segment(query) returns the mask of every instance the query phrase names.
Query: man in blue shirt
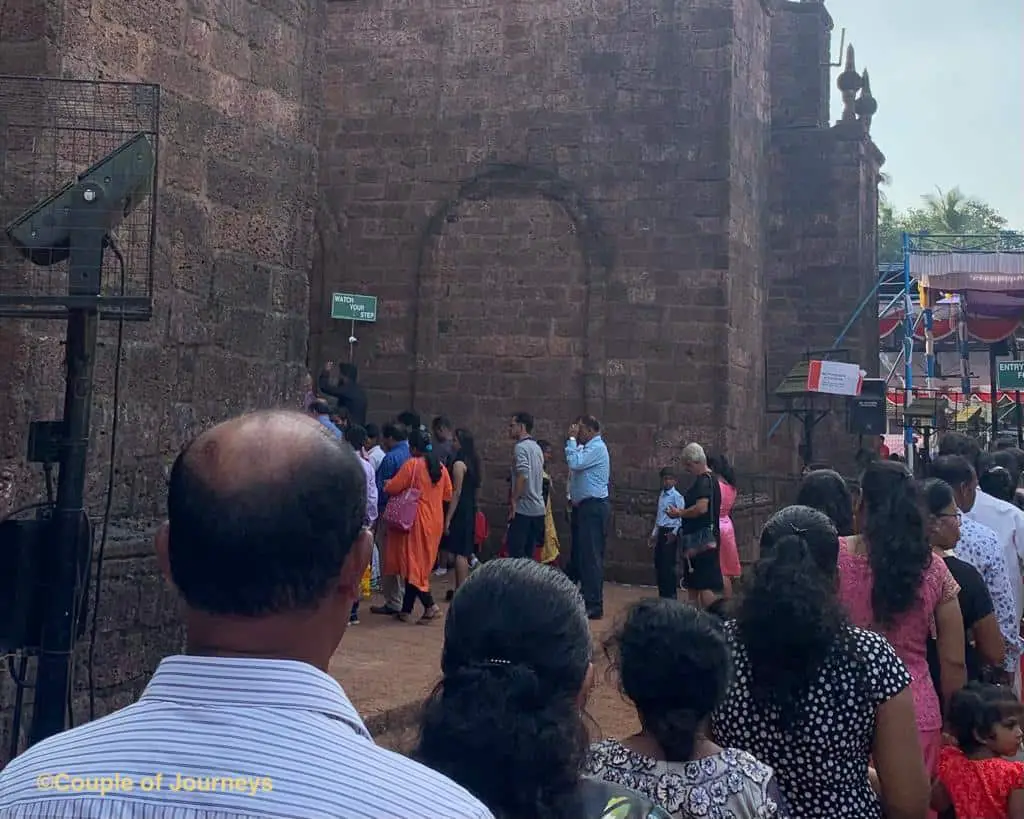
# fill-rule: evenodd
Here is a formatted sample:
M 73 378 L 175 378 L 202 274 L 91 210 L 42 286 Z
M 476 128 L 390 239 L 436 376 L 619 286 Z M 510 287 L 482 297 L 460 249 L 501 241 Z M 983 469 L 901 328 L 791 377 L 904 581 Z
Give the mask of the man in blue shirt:
M 383 569 L 387 547 L 387 528 L 383 520 L 388 497 L 383 488 L 385 483 L 396 475 L 401 467 L 410 457 L 407 428 L 398 422 L 384 425 L 381 433 L 382 445 L 386 453 L 376 472 L 376 481 L 378 492 L 378 514 L 380 537 L 378 548 L 380 556 L 381 574 L 381 590 L 385 600 L 384 604 L 370 607 L 372 614 L 396 615 L 401 612 L 404 593 L 403 578 L 393 575 L 384 574 Z
M 341 439 L 343 435 L 342 430 L 330 419 L 330 408 L 326 401 L 322 399 L 316 399 L 310 406 L 309 412 L 313 416 L 317 418 L 322 425 L 332 432 L 337 439 Z
M 685 500 L 676 487 L 676 477 L 674 471 L 668 466 L 661 470 L 662 491 L 659 497 L 655 525 L 651 535 L 651 544 L 654 549 L 654 559 L 659 597 L 677 599 L 678 581 L 676 566 L 678 545 L 678 534 L 682 520 L 668 516 L 668 509 L 685 508 Z
M 569 492 L 571 507 L 571 528 L 572 548 L 567 572 L 570 578 L 579 584 L 591 621 L 603 618 L 603 566 L 609 517 L 608 487 L 610 474 L 610 460 L 608 450 L 600 434 L 600 423 L 592 416 L 583 416 L 570 426 L 565 451 L 567 463 L 570 471 Z

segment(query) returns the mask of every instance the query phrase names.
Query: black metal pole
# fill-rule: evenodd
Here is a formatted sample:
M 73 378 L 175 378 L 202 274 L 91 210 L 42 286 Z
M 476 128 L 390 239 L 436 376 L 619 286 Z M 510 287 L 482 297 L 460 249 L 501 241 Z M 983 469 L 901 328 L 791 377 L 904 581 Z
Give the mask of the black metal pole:
M 83 541 L 84 491 L 86 474 L 98 319 L 98 313 L 94 310 L 70 310 L 67 333 L 67 380 L 64 412 L 65 430 L 52 533 L 55 545 L 43 624 L 42 645 L 38 661 L 32 721 L 29 744 L 34 744 L 65 729 L 72 654 L 75 637 L 75 622 L 79 601 L 82 554 L 85 550 Z
M 998 402 L 997 398 L 998 392 L 998 366 L 996 349 L 994 345 L 989 344 L 989 365 L 991 409 L 991 417 L 990 448 L 995 445 L 998 432 Z
M 64 424 L 56 504 L 51 532 L 54 539 L 53 560 L 45 602 L 29 746 L 65 730 L 71 681 L 71 670 L 83 574 L 91 568 L 86 564 L 88 529 L 84 501 L 98 325 L 98 306 L 68 310 L 66 357 L 67 374 L 64 411 Z M 102 270 L 109 207 L 103 187 L 85 181 L 76 192 L 69 217 L 70 247 L 68 274 L 68 295 L 98 297 L 102 288 Z
M 1024 449 L 1024 417 L 1022 417 L 1021 396 L 1020 390 L 1015 390 L 1016 421 L 1017 435 L 1017 442 L 1018 448 Z M 1011 340 L 1010 349 L 1013 361 L 1019 360 L 1019 354 L 1018 341 L 1015 333 Z

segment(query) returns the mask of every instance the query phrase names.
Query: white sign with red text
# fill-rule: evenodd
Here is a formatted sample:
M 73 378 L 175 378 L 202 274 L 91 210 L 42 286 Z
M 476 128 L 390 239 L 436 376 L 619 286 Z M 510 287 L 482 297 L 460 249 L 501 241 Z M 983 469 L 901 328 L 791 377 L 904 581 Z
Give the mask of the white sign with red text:
M 866 373 L 856 364 L 832 361 L 813 360 L 809 362 L 806 391 L 833 395 L 850 396 L 858 396 L 861 392 L 864 377 Z

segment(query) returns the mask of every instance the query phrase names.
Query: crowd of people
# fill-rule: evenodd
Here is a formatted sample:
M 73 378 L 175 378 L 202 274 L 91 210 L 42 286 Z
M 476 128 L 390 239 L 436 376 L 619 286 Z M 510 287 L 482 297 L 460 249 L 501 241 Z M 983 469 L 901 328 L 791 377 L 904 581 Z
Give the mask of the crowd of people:
M 773 819 L 922 819 L 934 813 L 968 819 L 1024 817 L 1024 763 L 1010 759 L 1020 750 L 1021 568 L 1024 512 L 977 489 L 978 446 L 964 436 L 946 436 L 924 482 L 893 461 L 871 462 L 853 487 L 832 469 L 806 474 L 796 504 L 777 510 L 760 533 L 758 558 L 728 595 L 720 556 L 727 467 L 690 443 L 679 458 L 693 485 L 681 494 L 667 469 L 653 537 L 660 595 L 634 603 L 603 641 L 602 648 L 641 729 L 628 737 L 602 737 L 585 711 L 596 673 L 591 621 L 600 610 L 585 568 L 564 572 L 536 559 L 548 506 L 534 503 L 544 448 L 530 442 L 531 418 L 512 417 L 508 558 L 487 561 L 470 574 L 466 542 L 444 544 L 467 561 L 445 619 L 440 681 L 424 705 L 416 745 L 406 757 L 378 747 L 328 667 L 349 624 L 375 545 L 375 504 L 388 525 L 381 568 L 402 580 L 393 614 L 408 621 L 418 600 L 428 623 L 437 616 L 428 583 L 442 536 L 459 530 L 456 499 L 476 485 L 470 438 L 453 430 L 451 471 L 442 462 L 445 443 L 417 424 L 394 421 L 381 431 L 381 458 L 368 443 L 364 425 L 323 423 L 315 397 L 307 412 L 267 411 L 244 415 L 210 428 L 182 450 L 170 474 L 167 522 L 156 537 L 159 562 L 182 599 L 188 636 L 187 653 L 163 659 L 140 700 L 108 716 L 38 743 L 0 771 L 0 818 L 107 816 L 190 819 L 262 817 L 404 819 Z M 572 501 L 598 500 L 597 423 L 587 418 L 569 428 Z M 585 509 L 573 527 L 586 555 L 605 513 Z M 675 600 L 679 568 L 689 600 Z
M 385 600 L 370 611 L 411 623 L 417 600 L 423 609 L 415 623 L 426 625 L 442 616 L 430 590 L 431 570 L 439 576 L 454 571 L 455 586 L 446 593 L 449 601 L 479 560 L 478 553 L 489 527 L 477 504 L 483 473 L 472 432 L 442 416 L 434 417 L 428 429 L 416 411 L 405 411 L 381 427 L 366 422 L 368 403 L 354 364 L 327 362 L 315 385 L 310 375 L 303 407 L 334 435 L 350 444 L 367 469 L 367 527 L 375 531 L 375 553 L 364 589 L 376 582 Z M 572 548 L 564 569 L 580 587 L 591 620 L 603 618 L 604 559 L 610 515 L 608 501 L 610 461 L 598 419 L 584 414 L 568 425 L 564 454 L 570 475 L 566 493 Z M 554 452 L 550 442 L 533 438 L 534 416 L 520 411 L 509 419 L 510 465 L 508 473 L 507 524 L 500 555 L 514 557 L 529 557 L 550 565 L 558 565 L 561 550 L 552 510 L 553 483 L 548 468 Z M 358 601 L 350 614 L 350 624 L 359 624 Z

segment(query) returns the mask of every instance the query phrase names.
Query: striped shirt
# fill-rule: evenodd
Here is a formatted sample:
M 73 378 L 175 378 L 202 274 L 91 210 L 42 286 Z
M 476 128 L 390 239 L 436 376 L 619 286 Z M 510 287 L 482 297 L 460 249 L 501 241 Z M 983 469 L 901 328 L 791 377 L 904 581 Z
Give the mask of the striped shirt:
M 285 660 L 175 656 L 163 659 L 139 701 L 111 715 L 50 738 L 26 751 L 0 772 L 0 819 L 92 819 L 98 817 L 141 819 L 490 819 L 490 812 L 459 785 L 409 759 L 376 746 L 350 701 L 333 678 L 305 663 Z

